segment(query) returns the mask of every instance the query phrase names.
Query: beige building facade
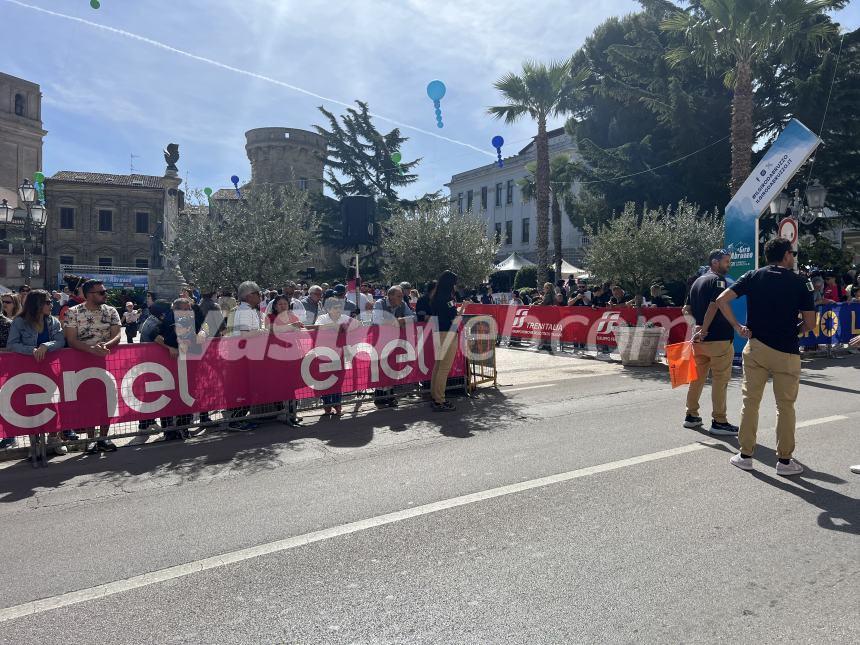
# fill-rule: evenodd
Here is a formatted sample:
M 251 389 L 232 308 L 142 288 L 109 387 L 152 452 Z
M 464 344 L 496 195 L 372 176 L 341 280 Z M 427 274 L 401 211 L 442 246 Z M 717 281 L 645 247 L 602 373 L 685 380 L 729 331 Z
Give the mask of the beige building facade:
M 70 171 L 61 171 L 46 180 L 46 205 L 49 213 L 46 231 L 48 254 L 46 260 L 48 285 L 55 288 L 61 265 L 86 265 L 100 268 L 103 273 L 121 272 L 111 269 L 117 267 L 149 268 L 151 243 L 150 236 L 154 234 L 164 211 L 164 197 L 163 178 L 149 175 L 116 175 Z
M 14 207 L 18 206 L 17 188 L 26 179 L 32 182 L 34 173 L 43 169 L 43 140 L 47 133 L 43 128 L 41 113 L 41 93 L 39 85 L 7 74 L 0 73 L 0 200 L 6 199 L 8 204 Z M 23 283 L 24 279 L 17 265 L 24 256 L 24 248 L 20 241 L 23 235 L 22 225 L 15 223 L 0 230 L 0 284 L 10 287 Z M 35 244 L 32 258 L 40 262 L 40 273 L 31 277 L 30 286 L 39 287 L 43 285 L 44 265 L 44 232 L 35 231 L 33 237 Z

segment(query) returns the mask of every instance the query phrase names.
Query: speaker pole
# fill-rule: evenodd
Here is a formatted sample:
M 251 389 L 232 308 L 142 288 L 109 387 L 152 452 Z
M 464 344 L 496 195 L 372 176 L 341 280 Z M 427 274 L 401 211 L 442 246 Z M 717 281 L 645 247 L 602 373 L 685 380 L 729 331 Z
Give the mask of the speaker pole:
M 355 250 L 355 303 L 358 314 L 358 320 L 361 324 L 363 313 L 360 302 L 360 272 L 359 268 L 360 248 L 357 244 Z

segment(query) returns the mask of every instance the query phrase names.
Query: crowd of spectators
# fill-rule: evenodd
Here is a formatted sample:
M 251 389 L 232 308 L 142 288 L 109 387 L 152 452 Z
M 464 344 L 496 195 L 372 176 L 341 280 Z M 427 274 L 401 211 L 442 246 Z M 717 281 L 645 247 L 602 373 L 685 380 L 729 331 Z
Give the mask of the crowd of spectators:
M 206 339 L 224 336 L 247 336 L 303 330 L 353 328 L 363 325 L 403 325 L 438 319 L 440 335 L 454 331 L 453 322 L 458 314 L 454 289 L 456 275 L 446 271 L 440 279 L 423 285 L 421 294 L 407 282 L 385 287 L 354 280 L 347 284 L 298 284 L 287 280 L 278 288 L 265 289 L 250 280 L 240 284 L 237 289 L 186 284 L 174 298 L 160 298 L 155 292 L 147 292 L 141 306 L 128 299 L 121 311 L 107 303 L 108 290 L 101 281 L 66 275 L 63 293 L 23 287 L 18 292 L 2 295 L 3 313 L 0 317 L 0 349 L 33 356 L 39 362 L 50 352 L 65 347 L 105 357 L 121 342 L 124 328 L 126 343 L 154 343 L 164 347 L 173 359 L 181 353 L 199 351 Z M 117 450 L 105 427 L 68 431 L 48 438 L 56 454 L 66 454 L 67 448 L 61 440 L 77 440 L 79 431 L 91 437 L 86 448 L 89 453 Z M 438 356 L 431 387 L 432 408 L 449 411 L 455 407 L 445 399 L 445 385 L 454 355 L 447 351 Z M 167 440 L 186 438 L 193 415 L 160 418 Z M 224 411 L 228 431 L 246 431 L 256 426 L 243 418 L 260 412 L 248 406 Z M 277 413 L 284 412 L 287 424 L 295 427 L 301 424 L 296 400 L 273 404 Z M 322 396 L 325 416 L 342 416 L 342 394 Z M 158 419 L 140 420 L 138 429 L 153 432 Z M 379 389 L 384 406 L 397 406 L 397 398 Z M 14 445 L 14 439 L 2 439 L 0 450 Z M 200 423 L 209 423 L 211 413 L 200 413 Z

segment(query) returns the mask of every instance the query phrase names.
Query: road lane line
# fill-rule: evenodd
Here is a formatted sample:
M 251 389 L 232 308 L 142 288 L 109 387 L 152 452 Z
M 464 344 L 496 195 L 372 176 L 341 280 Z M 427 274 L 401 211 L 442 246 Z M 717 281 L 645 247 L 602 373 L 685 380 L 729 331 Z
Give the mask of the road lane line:
M 679 447 L 521 482 L 447 499 L 285 539 L 275 541 L 187 563 L 76 591 L 0 609 L 0 623 L 7 621 L 102 598 L 266 555 L 285 551 L 317 542 L 461 506 L 569 481 L 588 476 L 697 451 L 718 444 L 704 441 Z
M 550 387 L 557 385 L 556 383 L 551 383 L 549 384 L 545 384 L 529 386 L 525 386 L 510 388 L 504 388 L 502 391 L 505 393 L 512 392 L 529 390 Z
M 834 415 L 832 416 L 824 417 L 796 423 L 796 428 L 802 428 L 826 423 L 845 420 L 849 418 L 843 415 Z

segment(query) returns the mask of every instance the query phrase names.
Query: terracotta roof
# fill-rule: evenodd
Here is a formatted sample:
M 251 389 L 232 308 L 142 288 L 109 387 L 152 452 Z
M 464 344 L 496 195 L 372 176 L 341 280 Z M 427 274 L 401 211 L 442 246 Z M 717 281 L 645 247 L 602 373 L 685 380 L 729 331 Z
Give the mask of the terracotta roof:
M 138 187 L 159 189 L 163 189 L 162 177 L 143 175 L 123 175 L 70 171 L 59 171 L 49 178 L 49 180 L 76 183 L 122 186 L 129 187 Z
M 236 192 L 235 188 L 224 188 L 218 190 L 212 194 L 211 199 L 217 201 L 237 201 L 239 198 Z

